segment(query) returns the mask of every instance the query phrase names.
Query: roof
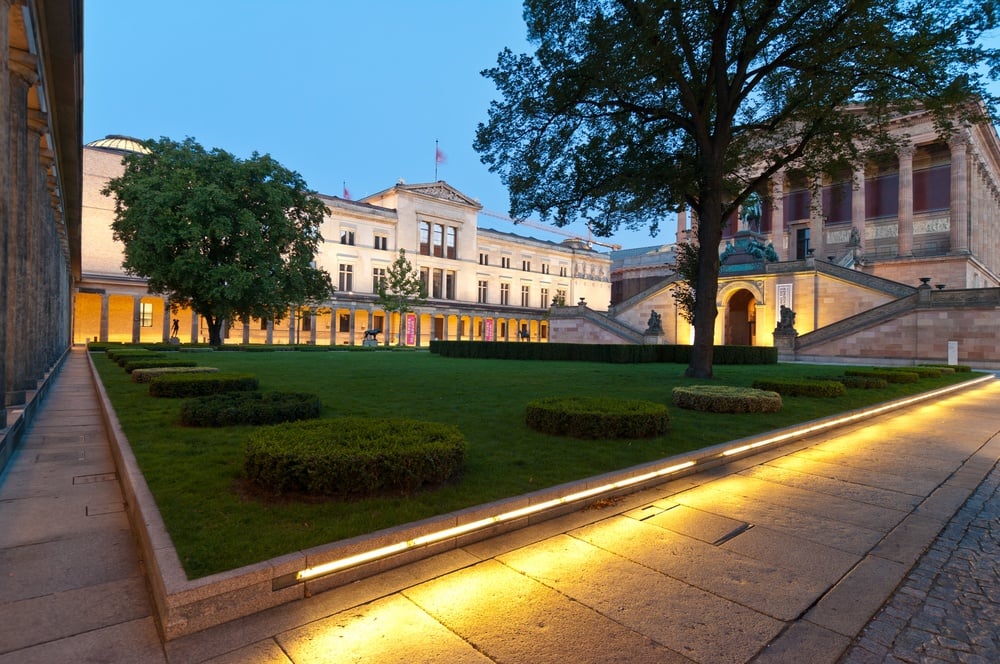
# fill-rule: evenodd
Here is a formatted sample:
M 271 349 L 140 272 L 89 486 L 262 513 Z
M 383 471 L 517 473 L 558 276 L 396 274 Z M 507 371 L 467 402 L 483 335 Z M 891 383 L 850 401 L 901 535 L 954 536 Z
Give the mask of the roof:
M 121 135 L 116 135 L 112 134 L 100 139 L 87 143 L 85 147 L 97 148 L 119 152 L 144 153 L 149 153 L 149 149 L 144 146 L 140 140 L 133 137 Z

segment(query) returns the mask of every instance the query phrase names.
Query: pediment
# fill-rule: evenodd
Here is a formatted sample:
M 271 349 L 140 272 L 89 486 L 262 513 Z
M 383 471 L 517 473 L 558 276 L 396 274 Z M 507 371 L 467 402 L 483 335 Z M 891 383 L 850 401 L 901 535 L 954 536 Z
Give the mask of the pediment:
M 408 185 L 396 185 L 399 190 L 460 204 L 479 209 L 483 206 L 477 201 L 465 195 L 450 185 L 443 181 L 436 181 L 438 182 Z

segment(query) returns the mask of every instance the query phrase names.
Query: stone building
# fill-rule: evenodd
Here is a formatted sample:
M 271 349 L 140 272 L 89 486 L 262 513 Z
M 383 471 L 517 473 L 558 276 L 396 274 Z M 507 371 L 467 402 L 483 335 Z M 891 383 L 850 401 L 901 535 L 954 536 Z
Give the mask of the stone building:
M 761 194 L 761 215 L 749 228 L 743 215 L 729 223 L 719 250 L 722 257 L 715 339 L 718 344 L 773 345 L 782 305 L 796 312 L 796 339 L 784 357 L 803 359 L 945 359 L 949 341 L 957 343 L 960 360 L 987 365 L 1000 363 L 995 331 L 1000 323 L 997 302 L 1000 284 L 1000 141 L 993 126 L 986 122 L 963 127 L 951 138 L 941 139 L 928 113 L 916 112 L 894 119 L 892 130 L 903 146 L 877 162 L 813 186 L 793 170 L 778 174 Z M 614 293 L 622 293 L 606 316 L 625 329 L 625 333 L 597 323 L 602 316 L 563 310 L 552 321 L 554 341 L 631 343 L 643 330 L 652 310 L 662 315 L 664 333 L 658 342 L 691 343 L 693 331 L 676 309 L 673 297 L 674 277 L 667 269 L 658 281 L 654 279 L 657 255 L 673 260 L 668 248 L 660 247 L 622 257 L 613 251 Z M 692 231 L 691 221 L 683 211 L 677 218 L 677 242 L 685 241 Z
M 0 470 L 4 467 L 48 386 L 47 381 L 71 345 L 73 281 L 80 275 L 80 226 L 82 103 L 82 1 L 60 0 L 42 3 L 17 0 L 0 0 L 0 213 L 0 348 L 0 382 L 5 398 L 0 413 Z
M 544 341 L 549 337 L 548 313 L 553 301 L 578 303 L 580 299 L 604 309 L 610 300 L 610 258 L 577 241 L 551 242 L 478 226 L 480 204 L 442 181 L 420 184 L 402 183 L 357 201 L 320 195 L 328 210 L 320 232 L 324 239 L 315 261 L 331 275 L 336 291 L 330 302 L 292 312 L 281 321 L 231 321 L 225 335 L 225 343 L 299 343 L 329 345 L 360 344 L 367 330 L 380 330 L 382 343 L 402 341 L 406 345 L 425 346 L 433 339 L 519 340 Z M 82 279 L 77 289 L 74 343 L 93 341 L 167 342 L 176 319 L 181 343 L 207 341 L 205 322 L 188 310 L 172 313 L 166 298 L 148 293 L 143 279 L 126 275 L 121 268 L 123 247 L 114 241 L 109 227 L 114 218 L 113 201 L 99 193 L 109 179 L 121 174 L 123 155 L 143 147 L 133 138 L 111 136 L 90 143 L 83 149 L 83 234 Z M 397 312 L 389 319 L 377 303 L 377 281 L 383 278 L 401 248 L 422 277 L 429 297 L 401 321 Z

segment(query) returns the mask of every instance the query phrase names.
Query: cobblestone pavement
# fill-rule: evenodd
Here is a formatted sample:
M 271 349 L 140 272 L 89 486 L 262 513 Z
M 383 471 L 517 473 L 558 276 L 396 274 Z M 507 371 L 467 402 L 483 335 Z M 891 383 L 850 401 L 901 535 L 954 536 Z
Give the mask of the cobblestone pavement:
M 998 464 L 955 516 L 881 610 L 866 627 L 842 660 L 842 664 L 957 662 L 975 664 L 1000 663 L 1000 464 Z

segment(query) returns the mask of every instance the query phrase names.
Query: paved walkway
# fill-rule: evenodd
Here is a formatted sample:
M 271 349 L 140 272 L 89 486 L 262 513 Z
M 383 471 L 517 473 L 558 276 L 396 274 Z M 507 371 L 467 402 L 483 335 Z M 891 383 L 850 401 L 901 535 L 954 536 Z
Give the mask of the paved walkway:
M 457 549 L 411 565 L 164 644 L 158 638 L 82 350 L 72 352 L 17 455 L 0 479 L 0 664 L 43 662 L 293 663 L 324 662 L 834 662 L 997 661 L 998 557 L 1000 382 L 746 459 L 618 500 Z

